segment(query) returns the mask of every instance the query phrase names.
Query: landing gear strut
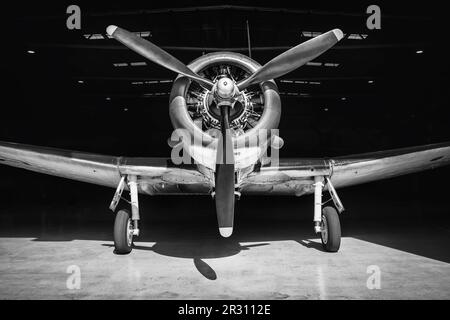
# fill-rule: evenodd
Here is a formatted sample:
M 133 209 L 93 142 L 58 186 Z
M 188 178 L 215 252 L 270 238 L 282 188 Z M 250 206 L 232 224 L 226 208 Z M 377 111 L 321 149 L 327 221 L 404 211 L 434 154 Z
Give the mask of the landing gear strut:
M 317 234 L 320 233 L 323 249 L 329 252 L 337 252 L 339 249 L 341 241 L 341 229 L 338 212 L 333 206 L 327 206 L 323 208 L 322 197 L 322 193 L 324 186 L 324 181 L 327 185 L 328 190 L 336 208 L 341 212 L 345 210 L 329 178 L 324 178 L 320 176 L 315 177 L 314 190 L 314 229 Z
M 129 211 L 123 209 L 118 211 L 115 218 L 114 231 L 114 238 L 115 254 L 127 254 L 131 252 L 133 243 L 133 237 L 139 235 L 138 221 L 140 220 L 139 212 L 137 181 L 136 176 L 128 176 L 127 178 L 123 176 L 117 188 L 116 192 L 110 205 L 110 209 L 114 212 L 120 200 L 125 184 L 125 179 L 127 179 L 128 189 L 129 187 L 131 201 L 124 200 L 131 204 L 131 217 Z

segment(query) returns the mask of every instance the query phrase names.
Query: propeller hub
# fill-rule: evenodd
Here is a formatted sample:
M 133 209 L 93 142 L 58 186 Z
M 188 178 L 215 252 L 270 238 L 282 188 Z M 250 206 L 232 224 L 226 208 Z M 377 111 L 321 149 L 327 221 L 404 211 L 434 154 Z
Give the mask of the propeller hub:
M 229 99 L 233 97 L 235 92 L 235 86 L 233 82 L 230 78 L 225 77 L 220 79 L 217 83 L 217 91 L 216 91 L 218 96 L 223 99 Z

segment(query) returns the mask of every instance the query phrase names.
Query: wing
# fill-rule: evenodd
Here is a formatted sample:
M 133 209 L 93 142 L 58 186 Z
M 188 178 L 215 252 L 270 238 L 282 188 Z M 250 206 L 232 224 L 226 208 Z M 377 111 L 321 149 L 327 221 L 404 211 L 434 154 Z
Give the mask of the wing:
M 450 142 L 446 143 L 436 144 L 369 153 L 339 157 L 332 159 L 281 159 L 278 166 L 270 167 L 262 167 L 259 171 L 251 173 L 241 184 L 241 192 L 249 194 L 282 194 L 299 196 L 313 191 L 314 176 L 329 176 L 335 188 L 339 188 L 393 177 L 424 170 L 436 168 L 450 163 Z
M 0 163 L 11 166 L 70 179 L 106 186 L 116 188 L 122 176 L 131 174 L 137 176 L 139 192 L 150 194 L 209 194 L 213 185 L 211 180 L 201 173 L 193 166 L 176 166 L 167 158 L 132 158 L 108 156 L 74 151 L 4 142 L 0 142 Z

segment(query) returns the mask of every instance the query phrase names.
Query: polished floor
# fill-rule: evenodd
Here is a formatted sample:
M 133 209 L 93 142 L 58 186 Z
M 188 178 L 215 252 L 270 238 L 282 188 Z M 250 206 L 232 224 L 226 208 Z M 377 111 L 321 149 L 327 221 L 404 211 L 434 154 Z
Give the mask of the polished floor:
M 0 251 L 0 299 L 196 299 L 422 299 L 450 299 L 450 265 L 446 262 L 411 253 L 352 237 L 344 237 L 341 250 L 338 254 L 323 253 L 317 240 L 252 241 L 220 240 L 208 239 L 189 241 L 138 242 L 132 254 L 125 256 L 114 255 L 111 241 L 93 240 L 55 241 L 38 241 L 32 238 L 1 238 Z M 80 267 L 80 289 L 69 290 L 66 283 L 73 269 L 67 269 L 73 265 Z M 379 289 L 369 289 L 367 285 L 368 278 L 372 275 L 374 265 L 379 267 L 380 273 Z M 431 240 L 419 237 L 417 243 L 428 240 L 430 247 L 436 238 Z M 378 238 L 390 237 L 385 233 L 377 233 Z M 397 234 L 397 237 L 414 235 Z
M 312 198 L 252 197 L 239 201 L 237 205 L 235 234 L 229 239 L 218 238 L 212 200 L 206 197 L 161 197 L 141 199 L 142 231 L 130 255 L 115 255 L 112 238 L 113 215 L 106 209 L 113 190 L 96 187 L 80 188 L 85 184 L 76 184 L 69 197 L 65 191 L 72 183 L 53 181 L 56 185 L 53 198 L 44 196 L 29 196 L 26 190 L 21 191 L 25 201 L 20 201 L 21 196 L 11 195 L 17 202 L 4 197 L 0 209 L 0 299 L 353 299 L 450 299 L 450 226 L 446 201 L 435 202 L 432 206 L 415 195 L 375 192 L 379 186 L 348 189 L 340 192 L 348 211 L 342 216 L 343 236 L 339 253 L 327 253 L 322 250 L 320 242 L 312 232 Z M 78 270 L 80 275 L 79 290 L 74 285 Z M 395 190 L 395 181 L 389 184 Z
M 243 225 L 231 239 L 219 239 L 208 224 L 199 226 L 192 223 L 156 224 L 144 230 L 132 253 L 124 256 L 114 254 L 111 232 L 100 225 L 73 228 L 69 226 L 37 232 L 33 227 L 13 233 L 4 230 L 0 238 L 0 299 L 168 299 L 415 299 L 450 299 L 450 256 L 448 249 L 450 230 L 441 227 L 405 226 L 397 223 L 387 227 L 374 221 L 356 225 L 352 222 L 345 226 L 341 249 L 338 253 L 329 253 L 322 251 L 319 240 L 313 237 L 310 228 L 286 221 L 274 223 L 265 221 L 261 224 Z M 73 270 L 71 266 L 78 266 L 80 273 L 80 289 L 67 288 L 67 281 Z M 378 287 L 368 289 L 376 283 L 373 277 L 377 269 L 379 277 Z

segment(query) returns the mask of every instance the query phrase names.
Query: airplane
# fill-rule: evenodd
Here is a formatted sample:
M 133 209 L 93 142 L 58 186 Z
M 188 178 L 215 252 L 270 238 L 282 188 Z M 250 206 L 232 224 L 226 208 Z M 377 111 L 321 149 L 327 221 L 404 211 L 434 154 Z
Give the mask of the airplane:
M 331 158 L 313 158 L 279 159 L 273 155 L 284 143 L 277 130 L 281 114 L 280 96 L 274 79 L 293 71 L 327 51 L 345 36 L 340 29 L 334 29 L 302 43 L 277 56 L 262 66 L 248 56 L 231 52 L 218 52 L 206 54 L 186 65 L 159 47 L 136 34 L 111 24 L 106 30 L 107 34 L 149 60 L 178 74 L 173 83 L 169 103 L 169 115 L 175 131 L 180 130 L 185 134 L 173 134 L 168 142 L 172 149 L 172 158 L 139 158 L 110 156 L 6 142 L 0 142 L 0 163 L 37 172 L 109 187 L 116 189 L 109 208 L 116 213 L 114 225 L 114 236 L 115 254 L 127 254 L 132 251 L 134 238 L 140 235 L 139 222 L 140 218 L 138 194 L 155 195 L 170 194 L 211 195 L 215 202 L 219 232 L 222 237 L 231 237 L 233 230 L 235 201 L 243 195 L 286 195 L 299 196 L 314 194 L 313 224 L 315 233 L 320 236 L 323 248 L 326 252 L 338 252 L 341 242 L 341 228 L 339 215 L 345 209 L 335 189 L 448 165 L 450 161 L 450 142 Z M 131 205 L 131 211 L 117 208 L 121 198 Z M 174 151 L 178 150 L 183 159 L 187 156 L 195 162 L 179 161 Z M 323 202 L 323 191 L 328 191 L 330 200 Z M 122 195 L 124 190 L 128 190 L 130 200 L 125 199 Z

